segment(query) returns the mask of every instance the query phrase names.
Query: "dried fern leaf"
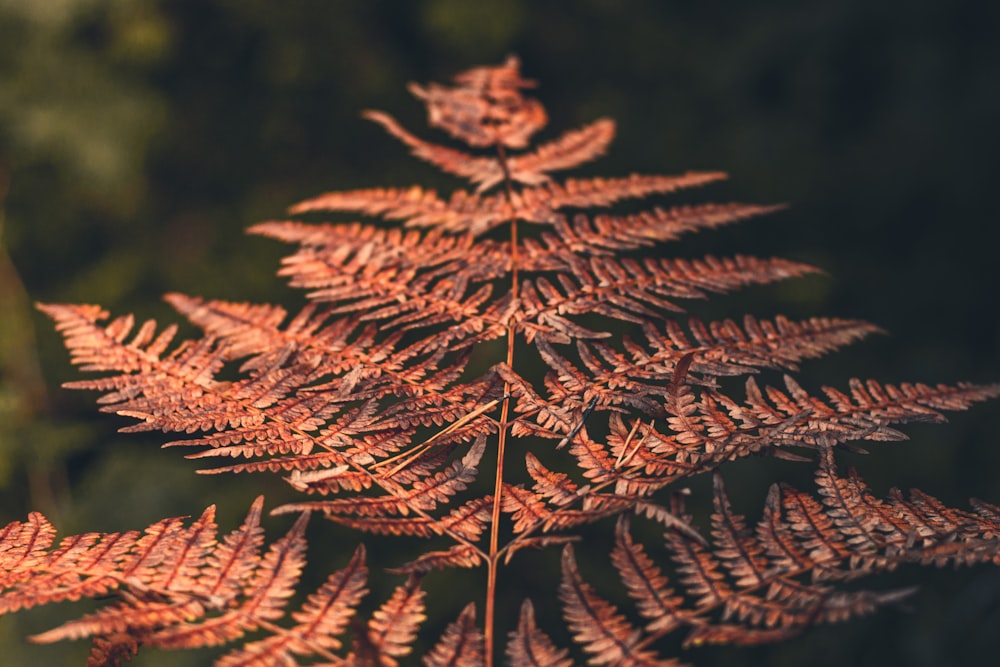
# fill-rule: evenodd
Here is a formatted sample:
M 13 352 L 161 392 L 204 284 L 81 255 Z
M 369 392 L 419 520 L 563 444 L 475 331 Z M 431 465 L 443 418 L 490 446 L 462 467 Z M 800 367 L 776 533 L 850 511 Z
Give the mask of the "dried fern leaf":
M 127 662 L 138 653 L 139 648 L 137 639 L 126 633 L 104 637 L 95 637 L 92 644 L 86 667 L 120 667 Z
M 367 119 L 377 123 L 393 136 L 406 145 L 414 156 L 427 162 L 447 173 L 462 177 L 478 185 L 477 191 L 484 191 L 496 185 L 504 180 L 504 172 L 499 159 L 491 157 L 476 157 L 466 152 L 453 149 L 419 139 L 404 128 L 391 115 L 378 111 L 366 111 L 363 115 Z
M 498 158 L 477 157 L 467 153 L 422 140 L 405 129 L 391 115 L 377 111 L 366 111 L 364 117 L 377 123 L 393 136 L 409 147 L 413 155 L 437 167 L 443 171 L 465 178 L 477 185 L 477 192 L 485 191 L 502 182 L 506 177 L 526 185 L 537 185 L 548 180 L 548 172 L 578 166 L 603 154 L 614 135 L 614 122 L 608 119 L 601 119 L 581 129 L 568 132 L 557 139 L 540 146 L 530 153 L 509 158 L 504 166 Z
M 524 148 L 531 136 L 548 122 L 543 106 L 536 100 L 522 97 L 520 89 L 534 86 L 533 82 L 521 78 L 519 60 L 511 55 L 501 67 L 486 67 L 469 70 L 455 77 L 456 86 L 450 88 L 432 83 L 425 88 L 411 83 L 409 90 L 427 105 L 429 124 L 444 130 L 454 137 L 473 147 L 506 146 L 512 148 Z
M 525 283 L 521 292 L 524 300 L 524 311 L 517 316 L 520 331 L 526 329 L 522 322 L 542 325 L 551 324 L 556 317 L 594 313 L 615 319 L 638 323 L 661 319 L 658 311 L 683 312 L 673 300 L 704 298 L 707 292 L 723 293 L 752 284 L 764 284 L 802 275 L 815 270 L 806 265 L 779 259 L 762 259 L 737 255 L 733 258 L 707 257 L 703 260 L 647 260 L 642 262 L 595 257 L 573 267 L 573 278 L 561 275 L 558 287 L 546 280 Z M 570 336 L 563 330 L 554 342 L 567 342 Z M 537 335 L 538 329 L 529 331 L 529 340 Z
M 679 206 L 666 209 L 658 207 L 651 210 L 628 215 L 597 215 L 592 218 L 578 213 L 569 219 L 561 215 L 553 217 L 554 234 L 543 234 L 543 239 L 555 250 L 580 254 L 609 255 L 619 251 L 631 250 L 677 239 L 683 234 L 713 228 L 781 210 L 783 206 L 762 206 L 736 203 L 720 204 L 708 204 Z
M 367 626 L 366 644 L 378 652 L 384 665 L 395 667 L 399 663 L 394 659 L 412 653 L 411 645 L 415 638 L 419 624 L 426 619 L 424 601 L 425 593 L 419 587 L 419 577 L 411 576 L 406 583 L 397 587 L 389 600 L 374 612 Z
M 850 395 L 829 387 L 823 387 L 826 402 L 809 394 L 790 376 L 785 376 L 786 393 L 772 387 L 761 390 L 752 378 L 747 378 L 747 407 L 734 410 L 734 415 L 755 424 L 777 424 L 797 415 L 806 415 L 805 419 L 785 430 L 784 435 L 807 445 L 816 445 L 821 438 L 832 439 L 838 443 L 853 439 L 884 440 L 902 440 L 905 436 L 887 425 L 917 421 L 938 422 L 945 420 L 940 410 L 964 410 L 973 403 L 1000 395 L 1000 385 L 976 385 L 962 382 L 955 386 L 918 384 L 884 385 L 873 380 L 865 382 L 853 378 L 850 383 Z
M 304 655 L 337 650 L 342 649 L 342 642 L 337 638 L 343 634 L 356 611 L 357 606 L 366 593 L 367 569 L 365 565 L 365 549 L 359 546 L 346 568 L 331 575 L 320 589 L 310 595 L 300 610 L 291 615 L 296 622 L 295 626 L 272 635 L 262 640 L 251 642 L 225 655 L 215 663 L 220 667 L 230 667 L 271 664 L 294 664 L 294 655 Z
M 438 644 L 424 657 L 423 662 L 427 667 L 472 667 L 484 664 L 484 639 L 482 634 L 475 623 L 475 605 L 471 603 L 463 609 L 457 620 L 447 627 Z
M 627 519 L 623 517 L 618 520 L 616 531 L 615 547 L 612 553 L 612 563 L 618 571 L 641 616 L 648 620 L 645 629 L 649 632 L 667 633 L 683 625 L 698 623 L 698 618 L 692 611 L 681 608 L 685 599 L 669 587 L 667 578 L 645 552 L 642 546 L 632 540 Z
M 604 154 L 615 133 L 615 123 L 612 119 L 602 118 L 578 129 L 566 132 L 556 139 L 539 146 L 529 153 L 512 156 L 506 163 L 512 180 L 528 185 L 536 185 L 547 182 L 549 172 L 577 167 Z
M 514 667 L 571 667 L 572 661 L 568 656 L 568 649 L 558 649 L 546 634 L 537 627 L 533 605 L 527 598 L 522 604 L 517 628 L 510 635 L 506 650 L 509 666 Z
M 424 161 L 468 183 L 446 197 L 419 186 L 332 191 L 292 206 L 292 215 L 354 213 L 400 223 L 270 221 L 250 231 L 296 245 L 279 272 L 307 294 L 308 304 L 293 314 L 276 305 L 227 302 L 169 293 L 167 301 L 205 335 L 175 344 L 176 327 L 110 316 L 98 306 L 40 305 L 63 335 L 74 364 L 105 376 L 66 385 L 101 392 L 100 409 L 136 420 L 125 431 L 160 430 L 180 434 L 169 446 L 198 447 L 191 459 L 231 460 L 204 473 L 273 472 L 304 497 L 273 512 L 301 514 L 290 531 L 265 549 L 258 499 L 240 528 L 219 539 L 212 507 L 192 522 L 167 518 L 139 532 L 82 534 L 54 543 L 55 531 L 40 514 L 0 529 L 0 613 L 57 601 L 113 596 L 96 611 L 33 638 L 39 641 L 89 637 L 93 642 L 88 664 L 120 664 L 144 645 L 181 649 L 234 643 L 219 665 L 325 664 L 393 666 L 412 651 L 425 610 L 420 577 L 433 570 L 487 566 L 486 627 L 477 628 L 474 606 L 467 605 L 423 659 L 426 665 L 493 664 L 499 567 L 523 549 L 564 546 L 559 594 L 572 639 L 594 665 L 679 665 L 654 653 L 654 643 L 675 632 L 687 647 L 708 643 L 745 645 L 785 640 L 813 625 L 854 618 L 903 600 L 913 591 L 859 591 L 853 581 L 907 564 L 1000 564 L 1000 508 L 981 501 L 961 511 L 917 490 L 876 498 L 857 472 L 838 473 L 833 451 L 859 440 L 900 440 L 897 423 L 944 420 L 942 413 L 1000 395 L 1000 385 L 883 384 L 870 379 L 812 395 L 789 375 L 780 389 L 747 379 L 745 397 L 732 396 L 722 378 L 796 366 L 880 331 L 866 322 L 836 318 L 680 320 L 681 302 L 816 272 L 811 266 L 775 257 L 638 258 L 630 252 L 781 209 L 742 203 L 662 206 L 621 212 L 611 207 L 722 180 L 722 172 L 553 179 L 552 174 L 602 156 L 614 136 L 614 122 L 603 118 L 533 147 L 531 140 L 548 120 L 543 105 L 530 97 L 516 56 L 501 64 L 462 72 L 449 84 L 410 85 L 427 110 L 429 123 L 465 145 L 460 148 L 423 140 L 382 111 L 365 113 Z M 305 523 L 313 511 L 354 530 L 437 541 L 393 570 L 409 577 L 366 623 L 354 618 L 367 588 L 363 547 L 286 619 L 305 559 Z M 775 484 L 755 525 L 732 508 L 718 468 L 755 454 L 807 462 L 793 447 L 819 457 L 815 494 Z M 618 516 L 611 561 L 636 609 L 635 624 L 582 577 L 573 554 L 574 528 Z M 572 660 L 539 629 L 527 600 L 505 650 L 510 665 L 568 665 Z M 679 481 L 713 471 L 713 505 L 707 540 L 685 515 Z M 633 539 L 624 515 L 633 512 L 664 529 L 665 559 Z M 516 446 L 524 456 L 526 477 L 507 468 Z M 479 468 L 497 466 L 491 489 L 480 488 Z
M 675 660 L 661 661 L 652 652 L 642 648 L 642 632 L 633 627 L 615 607 L 598 596 L 590 585 L 582 577 L 577 567 L 571 545 L 564 548 L 562 561 L 563 575 L 560 591 L 560 598 L 564 605 L 564 615 L 575 640 L 589 654 L 588 665 L 680 665 Z

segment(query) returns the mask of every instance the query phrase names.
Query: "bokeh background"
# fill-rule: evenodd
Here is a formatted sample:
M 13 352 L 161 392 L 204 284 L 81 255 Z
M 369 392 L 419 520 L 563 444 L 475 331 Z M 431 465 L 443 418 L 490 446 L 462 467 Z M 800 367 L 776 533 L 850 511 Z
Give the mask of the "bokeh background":
M 1000 380 L 998 153 L 1000 145 L 1000 4 L 975 0 L 822 0 L 727 2 L 476 0 L 325 2 L 254 0 L 0 0 L 0 519 L 5 523 L 40 509 L 65 533 L 139 528 L 165 516 L 197 513 L 215 501 L 223 530 L 235 527 L 255 494 L 264 492 L 271 507 L 288 496 L 280 480 L 198 477 L 176 451 L 157 449 L 164 437 L 117 435 L 122 420 L 97 413 L 92 395 L 62 391 L 60 383 L 76 378 L 58 337 L 32 307 L 34 301 L 100 303 L 115 313 L 175 320 L 158 297 L 167 290 L 235 300 L 302 302 L 273 274 L 286 247 L 241 233 L 252 222 L 281 217 L 286 205 L 328 189 L 423 183 L 447 190 L 459 184 L 418 163 L 357 113 L 364 108 L 387 109 L 425 137 L 421 107 L 405 93 L 405 81 L 443 81 L 460 70 L 518 53 L 551 117 L 548 135 L 604 115 L 617 118 L 620 133 L 610 153 L 586 174 L 671 173 L 694 169 L 726 170 L 733 178 L 693 197 L 792 204 L 786 212 L 664 248 L 674 255 L 774 254 L 816 263 L 830 274 L 721 299 L 722 314 L 831 315 L 869 319 L 892 332 L 805 367 L 802 377 L 810 388 L 856 376 L 934 382 Z M 1000 575 L 986 568 L 956 572 L 907 570 L 883 585 L 922 584 L 908 611 L 888 610 L 772 648 L 691 650 L 681 657 L 698 665 L 994 665 L 1000 652 Z M 913 485 L 960 506 L 969 495 L 1000 502 L 1000 410 L 990 404 L 953 417 L 950 425 L 910 427 L 911 442 L 875 446 L 870 456 L 841 459 L 860 468 L 877 492 Z M 87 605 L 66 605 L 0 618 L 2 664 L 83 664 L 86 644 L 36 648 L 22 639 L 88 609 Z M 767 469 L 743 467 L 728 481 L 741 510 L 756 517 L 771 474 L 809 483 L 809 467 Z M 340 538 L 318 523 L 311 528 L 315 581 L 349 557 Z M 138 665 L 208 664 L 212 653 L 139 655 Z M 431 600 L 447 606 L 450 575 L 434 575 Z M 273 536 L 288 526 L 283 516 L 267 522 Z M 610 596 L 618 586 L 611 577 L 596 584 Z M 396 583 L 375 584 L 377 602 Z M 561 620 L 542 622 L 556 637 Z

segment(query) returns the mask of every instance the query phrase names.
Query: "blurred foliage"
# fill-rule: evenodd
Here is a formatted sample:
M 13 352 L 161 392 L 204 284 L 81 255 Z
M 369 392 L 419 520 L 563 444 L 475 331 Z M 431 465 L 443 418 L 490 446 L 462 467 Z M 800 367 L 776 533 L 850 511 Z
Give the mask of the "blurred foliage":
M 619 120 L 618 142 L 588 173 L 673 172 L 694 169 L 726 169 L 734 180 L 696 195 L 718 200 L 790 201 L 793 208 L 771 218 L 701 236 L 664 252 L 774 254 L 814 262 L 832 275 L 712 301 L 703 313 L 862 316 L 894 333 L 806 367 L 802 377 L 811 388 L 859 374 L 889 381 L 996 381 L 1000 375 L 997 155 L 1000 150 L 1000 8 L 975 0 L 672 2 L 653 0 L 456 0 L 337 2 L 250 0 L 0 0 L 0 175 L 6 184 L 0 242 L 0 515 L 5 523 L 38 508 L 65 531 L 125 529 L 218 503 L 222 527 L 234 527 L 253 495 L 264 491 L 272 507 L 285 492 L 280 481 L 199 477 L 172 451 L 160 452 L 158 436 L 122 438 L 113 432 L 123 422 L 98 415 L 90 397 L 60 391 L 58 384 L 75 377 L 56 334 L 30 309 L 33 300 L 99 302 L 114 312 L 173 319 L 158 297 L 168 289 L 219 298 L 296 303 L 301 301 L 274 276 L 283 247 L 241 234 L 249 223 L 282 215 L 285 205 L 327 189 L 423 183 L 446 189 L 455 183 L 430 172 L 357 114 L 364 108 L 388 109 L 417 131 L 425 124 L 402 84 L 444 79 L 459 70 L 519 53 L 552 117 L 550 134 L 605 114 Z M 748 650 L 704 649 L 685 656 L 698 665 L 992 665 L 1000 647 L 1000 575 L 981 570 L 957 573 L 909 572 L 896 583 L 923 581 L 912 615 L 886 611 L 869 620 L 824 629 L 785 645 Z M 996 408 L 985 407 L 942 427 L 910 428 L 911 443 L 877 448 L 858 464 L 875 487 L 917 486 L 959 505 L 972 495 L 1000 501 Z M 30 647 L 21 639 L 75 612 L 57 607 L 2 619 L 0 649 L 6 664 L 81 664 L 86 646 Z M 751 517 L 777 474 L 808 480 L 808 468 L 752 462 L 729 487 Z M 347 557 L 335 545 L 354 538 L 317 524 L 312 555 L 319 578 Z M 547 583 L 555 573 L 553 560 L 531 554 L 525 578 Z M 188 665 L 190 656 L 149 654 L 136 665 Z M 450 578 L 449 589 L 475 585 L 475 572 Z M 447 590 L 431 597 L 446 607 Z

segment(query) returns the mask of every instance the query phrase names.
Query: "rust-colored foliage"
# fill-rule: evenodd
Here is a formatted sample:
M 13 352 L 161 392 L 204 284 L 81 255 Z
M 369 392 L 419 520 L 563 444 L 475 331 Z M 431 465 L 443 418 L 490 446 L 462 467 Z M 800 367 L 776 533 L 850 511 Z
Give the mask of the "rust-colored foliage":
M 485 568 L 485 609 L 465 606 L 424 657 L 424 665 L 491 665 L 501 652 L 497 627 L 513 627 L 504 654 L 511 665 L 569 665 L 576 658 L 597 665 L 678 665 L 676 657 L 659 655 L 658 639 L 680 632 L 687 647 L 709 642 L 747 644 L 783 640 L 815 624 L 853 618 L 904 598 L 910 591 L 871 592 L 844 583 L 905 564 L 1000 564 L 1000 508 L 975 500 L 970 511 L 953 509 L 918 491 L 876 499 L 854 470 L 841 477 L 833 457 L 838 449 L 860 450 L 856 442 L 902 439 L 898 423 L 943 420 L 942 414 L 1000 394 L 1000 386 L 899 384 L 853 380 L 847 388 L 808 392 L 789 374 L 779 388 L 752 379 L 763 368 L 786 372 L 879 330 L 866 322 L 833 318 L 705 321 L 684 315 L 684 301 L 813 272 L 805 264 L 767 257 L 642 258 L 634 251 L 777 209 L 741 203 L 682 205 L 619 215 L 613 205 L 719 181 L 719 172 L 555 180 L 553 174 L 603 155 L 614 134 L 614 122 L 604 118 L 531 148 L 547 116 L 512 59 L 457 75 L 454 84 L 410 87 L 427 106 L 429 122 L 467 148 L 421 140 L 384 112 L 365 112 L 417 157 L 472 184 L 445 197 L 415 185 L 328 193 L 292 207 L 292 214 L 349 212 L 403 223 L 402 227 L 382 223 L 270 221 L 250 231 L 297 245 L 279 273 L 309 293 L 310 305 L 291 315 L 276 305 L 223 302 L 171 293 L 166 299 L 205 334 L 175 345 L 175 328 L 108 316 L 100 306 L 42 305 L 64 335 L 74 363 L 103 376 L 68 385 L 102 392 L 100 409 L 134 419 L 127 431 L 158 430 L 179 435 L 165 446 L 188 448 L 208 473 L 278 473 L 304 498 L 272 511 L 299 515 L 289 533 L 264 550 L 258 500 L 242 527 L 219 540 L 210 509 L 191 524 L 168 518 L 139 533 L 74 535 L 53 546 L 54 529 L 37 514 L 0 532 L 0 612 L 80 597 L 110 598 L 103 609 L 33 638 L 37 641 L 93 638 L 90 664 L 118 664 L 142 647 L 183 648 L 231 644 L 219 665 L 326 664 L 393 665 L 411 653 L 426 607 L 419 577 L 435 568 Z M 304 524 L 311 513 L 363 532 L 428 540 L 427 549 L 392 570 L 407 577 L 366 624 L 354 619 L 367 585 L 364 548 L 286 617 L 305 559 Z M 563 548 L 560 598 L 577 653 L 556 645 L 537 623 L 531 600 L 506 624 L 495 617 L 503 566 L 523 550 Z M 726 463 L 753 455 L 818 461 L 815 494 L 776 484 L 756 525 L 732 509 L 722 481 Z M 617 516 L 612 563 L 635 606 L 634 616 L 615 608 L 580 572 L 573 552 L 574 528 Z M 714 512 L 704 534 L 685 514 L 677 483 L 704 474 L 714 475 Z M 659 523 L 664 535 L 661 547 L 643 546 L 629 531 L 633 520 Z M 723 388 L 725 376 L 747 376 L 742 395 Z

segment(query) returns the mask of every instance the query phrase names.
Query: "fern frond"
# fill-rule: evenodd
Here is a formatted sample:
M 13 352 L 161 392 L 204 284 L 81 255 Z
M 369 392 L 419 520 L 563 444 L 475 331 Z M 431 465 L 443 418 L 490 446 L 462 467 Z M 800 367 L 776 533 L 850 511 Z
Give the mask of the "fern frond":
M 410 83 L 409 90 L 427 106 L 429 125 L 442 129 L 458 140 L 477 148 L 500 146 L 524 148 L 533 134 L 546 124 L 547 118 L 544 108 L 537 100 L 523 97 L 519 89 L 535 86 L 533 82 L 521 78 L 519 59 L 511 55 L 501 67 L 485 67 L 468 70 L 455 77 L 456 87 L 449 88 L 435 83 L 424 87 Z
M 648 621 L 645 629 L 649 632 L 669 632 L 678 627 L 696 622 L 698 617 L 690 611 L 682 608 L 684 597 L 676 595 L 673 589 L 669 588 L 667 579 L 645 552 L 641 545 L 633 541 L 629 532 L 627 519 L 621 517 L 617 524 L 614 549 L 611 556 L 613 564 L 621 576 L 631 598 L 635 601 L 639 614 Z
M 723 180 L 722 172 L 554 179 L 551 174 L 602 156 L 614 135 L 614 122 L 604 118 L 531 146 L 547 115 L 513 56 L 503 64 L 461 72 L 450 85 L 411 85 L 410 90 L 426 106 L 429 123 L 465 145 L 453 147 L 421 139 L 383 111 L 365 112 L 418 157 L 467 183 L 447 196 L 419 186 L 332 191 L 292 206 L 291 214 L 356 213 L 381 222 L 262 222 L 250 231 L 295 245 L 278 273 L 306 292 L 307 305 L 292 314 L 280 306 L 167 294 L 167 302 L 202 331 L 201 337 L 175 343 L 176 327 L 111 316 L 98 306 L 41 305 L 63 336 L 74 364 L 103 376 L 66 385 L 101 392 L 101 409 L 135 420 L 121 430 L 178 433 L 166 446 L 196 448 L 187 458 L 217 462 L 203 473 L 275 472 L 302 496 L 272 511 L 300 515 L 288 533 L 265 548 L 259 498 L 240 528 L 219 539 L 212 507 L 192 522 L 164 518 L 143 531 L 73 535 L 54 546 L 55 529 L 38 513 L 0 529 L 0 613 L 63 600 L 112 597 L 96 611 L 33 638 L 38 641 L 91 637 L 90 665 L 119 664 L 143 646 L 178 648 L 229 645 L 218 665 L 395 665 L 412 651 L 426 608 L 419 578 L 433 570 L 483 567 L 486 577 L 484 623 L 478 627 L 474 605 L 465 606 L 423 659 L 426 665 L 494 664 L 507 565 L 522 549 L 563 547 L 560 597 L 572 639 L 593 665 L 679 665 L 656 653 L 656 642 L 677 633 L 686 648 L 706 643 L 751 644 L 784 640 L 813 625 L 855 618 L 907 598 L 912 589 L 880 592 L 856 589 L 855 580 L 908 564 L 1000 564 L 1000 508 L 978 500 L 962 511 L 917 490 L 877 498 L 856 471 L 839 474 L 833 452 L 857 441 L 900 440 L 899 423 L 944 421 L 943 413 L 1000 395 L 1000 385 L 889 384 L 853 379 L 846 391 L 825 387 L 814 396 L 788 374 L 781 389 L 746 379 L 745 396 L 735 396 L 725 378 L 771 369 L 787 371 L 880 330 L 864 321 L 836 318 L 682 318 L 682 301 L 817 272 L 799 261 L 759 257 L 641 258 L 630 252 L 781 209 L 741 203 L 612 208 Z M 368 586 L 363 546 L 294 612 L 286 613 L 305 564 L 305 525 L 313 511 L 353 531 L 431 541 L 391 571 L 408 577 L 367 621 L 354 618 Z M 759 454 L 806 462 L 819 456 L 815 494 L 775 483 L 755 524 L 733 508 L 721 479 L 730 462 Z M 611 561 L 637 611 L 631 620 L 582 576 L 574 556 L 575 529 L 613 517 L 617 517 Z M 527 599 L 505 650 L 511 665 L 569 665 L 572 659 L 539 629 Z M 680 481 L 713 473 L 713 504 L 706 537 L 684 512 Z M 627 514 L 653 521 L 665 536 L 659 553 L 633 539 Z
M 484 551 L 470 544 L 457 544 L 444 551 L 426 551 L 416 558 L 398 567 L 390 569 L 389 572 L 421 576 L 431 571 L 457 568 L 474 568 L 482 564 L 484 560 Z
M 120 633 L 106 637 L 95 637 L 92 644 L 86 667 L 120 667 L 138 653 L 139 647 L 137 639 L 127 633 Z
M 693 317 L 686 320 L 691 339 L 675 320 L 666 320 L 664 335 L 647 323 L 642 327 L 649 346 L 648 352 L 626 339 L 625 344 L 636 365 L 648 372 L 663 369 L 672 372 L 681 358 L 691 354 L 692 363 L 689 371 L 711 375 L 731 375 L 744 373 L 758 367 L 796 369 L 800 360 L 816 358 L 882 330 L 868 322 L 836 318 L 812 318 L 796 322 L 779 315 L 772 321 L 762 320 L 746 315 L 741 326 L 732 320 L 726 320 L 704 323 Z M 616 356 L 613 362 L 623 365 L 627 362 Z M 662 376 L 658 380 L 670 379 Z
M 518 486 L 506 485 L 503 488 L 503 500 L 502 511 L 511 514 L 514 524 L 513 529 L 515 533 L 520 533 L 535 525 L 544 523 L 551 515 L 551 511 L 541 497 L 535 493 Z
M 600 665 L 679 665 L 674 661 L 660 661 L 651 651 L 641 649 L 642 633 L 633 627 L 615 607 L 598 596 L 590 585 L 584 581 L 577 567 L 571 546 L 567 545 L 562 553 L 563 577 L 560 589 L 560 597 L 564 604 L 564 612 L 567 623 L 576 641 L 587 653 L 592 654 L 587 664 Z
M 484 637 L 475 624 L 475 606 L 471 602 L 463 610 L 456 621 L 450 624 L 446 629 L 440 641 L 425 657 L 423 661 L 427 667 L 461 667 L 483 665 Z
M 413 186 L 409 188 L 371 188 L 347 191 L 335 191 L 300 202 L 288 210 L 292 215 L 319 211 L 354 211 L 393 220 L 404 220 L 409 227 L 438 227 L 443 231 L 468 231 L 489 229 L 510 218 L 513 212 L 509 203 L 503 198 L 495 196 L 483 196 L 457 189 L 448 200 L 440 199 L 435 191 Z M 309 226 L 301 223 L 265 223 L 250 228 L 250 232 L 311 246 L 326 246 L 327 235 L 323 234 L 324 227 L 317 228 L 318 237 L 309 233 Z
M 686 597 L 694 602 L 694 610 L 683 609 L 678 623 L 678 597 L 665 604 L 657 600 L 666 582 L 628 538 L 620 533 L 615 563 L 645 616 L 663 620 L 663 632 L 686 623 L 691 629 L 685 642 L 689 645 L 710 642 L 747 644 L 781 640 L 817 623 L 835 622 L 870 613 L 876 608 L 897 603 L 912 594 L 914 589 L 880 592 L 839 590 L 824 582 L 845 580 L 891 570 L 906 562 L 969 564 L 993 560 L 999 545 L 996 518 L 944 507 L 937 501 L 915 490 L 910 496 L 935 507 L 934 516 L 947 515 L 935 528 L 900 511 L 904 502 L 897 491 L 886 501 L 877 501 L 854 474 L 844 479 L 835 474 L 829 448 L 817 476 L 821 502 L 786 485 L 773 487 L 765 513 L 754 532 L 749 529 L 743 517 L 733 512 L 720 477 L 716 474 L 712 545 L 708 546 L 669 530 L 665 537 Z M 893 527 L 880 519 L 892 516 Z
M 635 237 L 645 235 L 666 235 L 664 240 L 677 233 L 698 227 L 710 227 L 751 216 L 771 212 L 775 207 L 751 207 L 732 205 L 674 210 L 601 221 L 592 230 L 581 224 L 571 231 L 557 211 L 570 208 L 608 207 L 620 201 L 670 193 L 683 189 L 701 186 L 727 178 L 719 172 L 691 172 L 676 176 L 634 174 L 617 178 L 567 179 L 561 183 L 548 181 L 512 192 L 509 200 L 503 195 L 482 195 L 457 189 L 447 201 L 438 197 L 436 192 L 415 186 L 408 188 L 376 188 L 327 193 L 292 206 L 289 212 L 297 214 L 318 211 L 355 211 L 404 221 L 408 227 L 434 227 L 449 233 L 479 235 L 512 219 L 554 227 L 556 231 L 567 233 L 567 240 L 558 242 L 557 248 L 562 252 L 577 247 L 574 252 L 623 243 L 635 243 Z M 304 227 L 290 223 L 265 223 L 251 228 L 251 232 L 314 246 L 324 237 L 322 226 L 312 235 Z M 564 265 L 567 258 L 552 257 L 549 261 Z
M 599 215 L 592 218 L 578 214 L 569 219 L 560 215 L 553 218 L 554 234 L 543 234 L 544 241 L 559 252 L 584 254 L 603 255 L 650 246 L 656 243 L 675 240 L 685 233 L 714 228 L 780 210 L 783 206 L 762 206 L 734 203 L 679 206 L 667 209 L 657 207 L 652 210 L 624 216 Z
M 359 547 L 345 569 L 336 572 L 291 615 L 294 625 L 288 627 L 275 624 L 286 616 L 285 608 L 301 575 L 306 545 L 304 531 L 308 515 L 303 513 L 286 535 L 273 543 L 262 555 L 263 535 L 259 522 L 264 499 L 257 498 L 242 526 L 218 541 L 212 506 L 186 528 L 182 519 L 168 519 L 153 524 L 143 532 L 88 534 L 66 538 L 56 547 L 52 547 L 52 526 L 36 513 L 26 523 L 14 522 L 0 530 L 0 559 L 4 575 L 0 590 L 0 613 L 62 600 L 113 596 L 110 605 L 31 638 L 38 644 L 85 637 L 95 638 L 89 664 L 117 664 L 135 654 L 140 645 L 176 649 L 228 644 L 259 628 L 268 635 L 231 650 L 216 663 L 221 666 L 295 663 L 293 656 L 318 656 L 332 661 L 344 643 L 340 640 L 367 590 L 364 547 Z M 405 655 L 420 617 L 420 593 L 413 578 L 371 621 L 372 644 L 383 657 Z M 385 619 L 401 624 L 392 629 L 384 627 Z
M 597 121 L 581 129 L 568 132 L 555 140 L 540 146 L 529 154 L 513 156 L 503 166 L 498 158 L 477 157 L 464 152 L 420 139 L 405 129 L 391 115 L 378 111 L 368 111 L 363 114 L 365 118 L 379 124 L 388 132 L 410 148 L 412 154 L 448 173 L 462 177 L 477 185 L 478 193 L 487 190 L 502 182 L 506 177 L 526 185 L 538 185 L 549 180 L 547 172 L 575 167 L 604 153 L 614 134 L 614 122 L 607 119 Z
M 478 465 L 486 446 L 486 438 L 479 438 L 460 461 L 453 463 L 448 469 L 429 478 L 416 481 L 408 490 L 400 485 L 393 485 L 389 493 L 379 498 L 351 498 L 309 503 L 308 509 L 322 511 L 329 515 L 386 516 L 405 515 L 414 510 L 433 511 L 438 505 L 449 502 L 452 496 L 465 489 L 476 477 Z M 305 511 L 305 506 L 289 505 L 278 509 L 283 512 Z M 385 480 L 384 485 L 391 484 Z
M 393 117 L 386 113 L 377 111 L 365 111 L 364 117 L 382 126 L 387 132 L 406 145 L 414 156 L 427 162 L 447 173 L 462 177 L 478 185 L 477 191 L 484 191 L 496 185 L 504 180 L 504 172 L 498 158 L 476 157 L 466 152 L 453 149 L 419 139 L 400 125 Z
M 544 498 L 550 503 L 557 506 L 563 505 L 576 500 L 580 493 L 580 488 L 569 479 L 568 475 L 548 469 L 529 451 L 525 456 L 526 470 L 535 481 L 533 489 L 535 493 Z
M 785 376 L 786 393 L 772 387 L 761 390 L 753 378 L 748 378 L 746 385 L 747 405 L 732 410 L 734 415 L 751 423 L 772 425 L 785 422 L 790 418 L 803 415 L 803 419 L 783 431 L 783 435 L 803 444 L 815 446 L 821 438 L 832 439 L 839 443 L 854 439 L 881 440 L 903 440 L 905 436 L 887 425 L 899 423 L 945 421 L 940 410 L 965 410 L 973 403 L 1000 396 L 1000 385 L 980 385 L 961 383 L 953 386 L 904 383 L 900 385 L 882 384 L 874 380 L 851 379 L 849 395 L 830 387 L 823 387 L 825 401 L 808 393 L 790 376 Z
M 506 653 L 510 665 L 514 667 L 571 667 L 573 661 L 568 658 L 568 651 L 564 649 L 558 649 L 547 635 L 537 627 L 533 605 L 527 598 L 522 605 L 516 630 L 511 633 L 507 646 Z
M 424 601 L 425 593 L 419 588 L 420 578 L 412 575 L 406 583 L 397 587 L 389 600 L 374 612 L 368 624 L 364 644 L 377 652 L 386 666 L 395 667 L 398 663 L 395 659 L 409 654 L 419 626 L 426 618 Z
M 544 279 L 525 283 L 522 290 L 524 310 L 518 317 L 519 330 L 526 331 L 525 323 L 545 325 L 566 314 L 596 313 L 615 319 L 638 323 L 660 318 L 657 311 L 680 312 L 684 310 L 672 300 L 681 299 L 705 298 L 706 292 L 724 293 L 747 285 L 773 282 L 815 271 L 812 267 L 787 260 L 754 258 L 738 255 L 732 258 L 707 257 L 702 260 L 647 260 L 643 262 L 592 257 L 586 263 L 574 267 L 573 278 L 561 275 L 558 287 Z M 552 336 L 555 342 L 568 342 L 570 337 L 564 331 L 562 336 Z M 540 329 L 526 330 L 528 341 L 538 335 Z
M 549 172 L 577 167 L 604 154 L 615 135 L 615 123 L 612 119 L 603 118 L 588 124 L 584 127 L 566 132 L 556 139 L 539 146 L 529 153 L 512 156 L 507 162 L 508 169 L 513 180 L 528 185 L 537 185 L 547 182 Z

